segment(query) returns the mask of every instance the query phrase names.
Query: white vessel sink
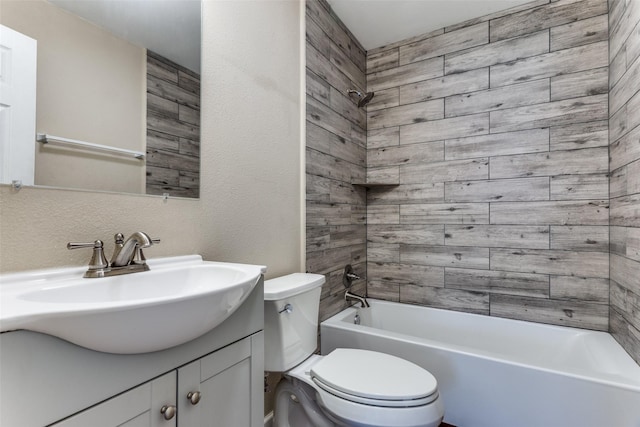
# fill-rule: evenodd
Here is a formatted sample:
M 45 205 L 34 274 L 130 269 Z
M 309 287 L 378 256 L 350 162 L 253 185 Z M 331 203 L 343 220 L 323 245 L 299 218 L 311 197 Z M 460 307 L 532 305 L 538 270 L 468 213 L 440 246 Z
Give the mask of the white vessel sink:
M 203 261 L 199 255 L 148 260 L 150 271 L 111 277 L 86 279 L 82 277 L 86 268 L 70 268 L 27 272 L 0 276 L 0 328 L 1 332 L 23 329 L 49 334 L 95 351 L 125 354 L 142 353 L 161 350 L 181 344 L 196 338 L 216 327 L 241 305 L 258 282 L 265 269 L 261 266 Z

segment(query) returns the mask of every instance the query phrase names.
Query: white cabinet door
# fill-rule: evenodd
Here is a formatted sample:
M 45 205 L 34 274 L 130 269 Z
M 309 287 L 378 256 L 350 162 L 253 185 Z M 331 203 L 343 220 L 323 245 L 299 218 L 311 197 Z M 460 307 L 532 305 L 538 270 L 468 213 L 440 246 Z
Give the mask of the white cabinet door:
M 257 334 L 222 349 L 212 354 L 183 367 L 178 370 L 178 406 L 180 427 L 256 427 L 263 424 L 262 363 L 262 334 Z M 195 405 L 188 399 L 189 393 L 201 393 L 201 400 Z
M 53 425 L 55 427 L 176 427 L 176 416 L 166 421 L 161 412 L 161 408 L 166 405 L 171 405 L 175 407 L 176 372 L 173 371 L 158 378 L 119 395 Z

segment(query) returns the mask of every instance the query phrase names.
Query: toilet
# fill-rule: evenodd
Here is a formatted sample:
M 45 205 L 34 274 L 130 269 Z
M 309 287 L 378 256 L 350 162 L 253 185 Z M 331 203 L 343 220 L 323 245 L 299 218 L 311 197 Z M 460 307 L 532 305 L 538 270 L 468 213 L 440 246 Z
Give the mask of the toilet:
M 274 427 L 322 427 L 345 426 L 376 427 L 437 427 L 443 419 L 444 407 L 438 392 L 437 381 L 428 371 L 406 360 L 383 353 L 358 349 L 337 349 L 325 356 L 314 354 L 317 347 L 318 317 L 321 287 L 325 280 L 324 275 L 295 273 L 289 275 L 265 281 L 264 292 L 265 306 L 265 370 L 271 372 L 281 372 L 283 376 L 275 391 Z

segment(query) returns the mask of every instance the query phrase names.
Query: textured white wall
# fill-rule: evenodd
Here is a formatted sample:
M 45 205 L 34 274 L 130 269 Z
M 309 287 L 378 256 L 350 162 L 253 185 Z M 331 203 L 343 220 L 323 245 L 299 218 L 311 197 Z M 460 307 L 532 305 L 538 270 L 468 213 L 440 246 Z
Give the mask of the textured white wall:
M 25 188 L 17 192 L 6 186 L 0 187 L 0 271 L 4 272 L 69 265 L 85 265 L 90 257 L 89 251 L 66 251 L 66 242 L 104 239 L 108 256 L 113 248 L 112 235 L 117 232 L 130 233 L 140 229 L 163 240 L 162 244 L 145 251 L 148 257 L 166 256 L 199 253 L 207 259 L 264 264 L 268 266 L 268 278 L 300 270 L 303 264 L 303 227 L 301 161 L 302 142 L 300 136 L 301 117 L 300 88 L 301 38 L 300 25 L 301 3 L 297 1 L 227 1 L 205 0 L 203 16 L 202 131 L 201 199 L 197 200 L 163 200 L 157 197 L 32 188 Z

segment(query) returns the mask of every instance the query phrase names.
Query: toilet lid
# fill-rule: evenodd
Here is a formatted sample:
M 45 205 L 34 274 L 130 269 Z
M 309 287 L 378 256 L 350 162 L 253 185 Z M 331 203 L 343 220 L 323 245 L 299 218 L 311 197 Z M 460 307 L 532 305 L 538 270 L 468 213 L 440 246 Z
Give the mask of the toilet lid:
M 313 366 L 311 370 L 311 377 L 318 386 L 330 393 L 355 402 L 372 404 L 380 406 L 407 406 L 422 405 L 432 402 L 437 396 L 437 382 L 431 373 L 415 364 L 400 358 L 387 354 L 365 350 L 355 349 L 336 349 Z

